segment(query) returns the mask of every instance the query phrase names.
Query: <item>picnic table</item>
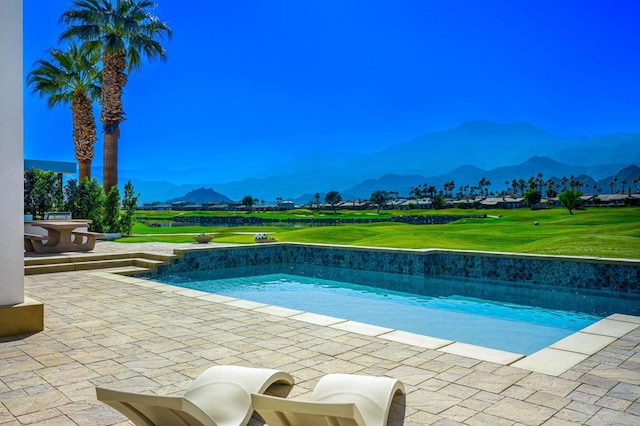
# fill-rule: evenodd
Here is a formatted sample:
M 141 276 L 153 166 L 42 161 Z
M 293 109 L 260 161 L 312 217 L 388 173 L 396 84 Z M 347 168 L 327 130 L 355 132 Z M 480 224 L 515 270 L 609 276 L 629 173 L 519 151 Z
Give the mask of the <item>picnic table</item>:
M 103 234 L 86 231 L 89 222 L 77 221 L 43 220 L 30 222 L 32 226 L 39 227 L 47 231 L 47 235 L 32 234 L 24 233 L 25 250 L 40 253 L 58 253 L 72 251 L 89 251 L 94 249 L 96 238 Z

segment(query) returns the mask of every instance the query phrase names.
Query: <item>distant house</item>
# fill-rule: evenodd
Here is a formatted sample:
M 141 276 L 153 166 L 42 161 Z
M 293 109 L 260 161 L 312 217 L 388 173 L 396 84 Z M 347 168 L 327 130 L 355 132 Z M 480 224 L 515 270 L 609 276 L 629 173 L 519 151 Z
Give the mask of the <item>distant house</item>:
M 157 206 L 161 204 L 159 201 L 152 201 L 148 202 L 144 202 L 142 208 L 144 210 L 157 210 Z
M 277 208 L 280 210 L 293 210 L 295 207 L 295 205 L 293 201 L 289 200 L 281 200 L 277 202 Z
M 521 208 L 525 206 L 525 199 L 522 197 L 490 197 L 482 200 L 479 202 L 480 207 L 490 209 L 510 209 Z
M 203 210 L 203 204 L 189 203 L 182 206 L 182 210 L 193 211 L 199 211 Z
M 407 208 L 403 206 L 407 199 L 403 198 L 393 198 L 395 199 L 391 199 L 387 202 L 387 206 L 392 209 L 400 209 Z
M 631 195 L 627 194 L 601 194 L 594 198 L 594 202 L 596 205 L 615 206 L 625 206 L 630 201 Z
M 206 202 L 202 203 L 203 210 L 214 211 L 224 211 L 228 209 L 228 207 L 227 203 L 211 202 Z
M 453 202 L 453 206 L 457 208 L 465 209 L 469 209 L 478 207 L 479 205 L 479 200 L 473 199 L 461 199 Z
M 420 199 L 404 199 L 399 202 L 396 206 L 400 209 L 406 210 L 413 209 L 429 209 L 433 208 L 433 201 L 429 198 L 422 198 Z
M 339 203 L 338 202 L 337 208 L 340 209 L 359 210 L 363 210 L 368 209 L 369 205 L 368 201 L 358 200 L 357 201 L 353 200 L 354 201 L 343 201 Z
M 170 203 L 173 210 L 184 210 L 184 208 L 183 207 L 189 204 L 191 204 L 187 201 L 179 200 L 181 201 L 174 201 Z

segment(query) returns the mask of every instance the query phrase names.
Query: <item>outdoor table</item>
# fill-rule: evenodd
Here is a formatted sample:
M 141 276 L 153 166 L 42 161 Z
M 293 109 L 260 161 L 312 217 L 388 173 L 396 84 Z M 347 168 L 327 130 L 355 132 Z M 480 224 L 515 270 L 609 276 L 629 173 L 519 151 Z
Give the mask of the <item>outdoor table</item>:
M 57 253 L 71 251 L 87 251 L 92 250 L 95 244 L 95 239 L 99 234 L 85 232 L 81 232 L 74 235 L 74 231 L 78 228 L 86 229 L 89 222 L 77 221 L 55 221 L 47 220 L 45 221 L 35 221 L 30 224 L 45 229 L 47 232 L 46 242 L 40 239 L 35 239 L 31 241 L 33 248 L 36 253 Z M 86 241 L 82 241 L 86 235 Z

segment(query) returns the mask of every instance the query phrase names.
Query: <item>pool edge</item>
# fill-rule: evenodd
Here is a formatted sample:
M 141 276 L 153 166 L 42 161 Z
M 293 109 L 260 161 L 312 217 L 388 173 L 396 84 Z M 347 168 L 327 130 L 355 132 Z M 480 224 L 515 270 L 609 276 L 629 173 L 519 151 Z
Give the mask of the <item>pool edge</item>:
M 427 336 L 319 314 L 222 296 L 197 290 L 192 290 L 139 278 L 123 276 L 106 272 L 94 272 L 89 274 L 119 282 L 157 289 L 166 293 L 176 293 L 186 297 L 190 297 L 239 309 L 244 309 L 332 328 L 367 336 L 460 356 L 505 365 L 554 376 L 559 376 L 597 352 L 640 326 L 640 316 L 621 314 L 613 314 L 546 347 L 528 356 L 521 354 Z M 573 341 L 580 342 L 580 347 L 569 350 Z

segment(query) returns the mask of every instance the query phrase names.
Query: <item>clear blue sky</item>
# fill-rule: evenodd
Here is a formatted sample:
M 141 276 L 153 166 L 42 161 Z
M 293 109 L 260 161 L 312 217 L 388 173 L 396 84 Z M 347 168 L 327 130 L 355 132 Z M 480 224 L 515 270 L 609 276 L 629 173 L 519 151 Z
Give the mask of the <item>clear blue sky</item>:
M 220 181 L 236 178 L 262 163 L 275 164 L 323 149 L 335 152 L 372 152 L 432 131 L 446 130 L 469 120 L 530 123 L 556 134 L 567 136 L 640 131 L 640 3 L 636 0 L 359 0 L 242 0 L 157 0 L 156 14 L 171 26 L 175 37 L 165 43 L 169 57 L 168 63 L 151 63 L 129 78 L 124 100 L 127 119 L 121 126 L 120 165 L 122 169 L 157 167 L 179 170 L 202 164 L 204 159 L 220 166 Z M 74 161 L 70 108 L 47 110 L 45 101 L 25 91 L 25 157 L 35 159 Z M 57 19 L 70 4 L 67 0 L 24 0 L 24 31 L 25 75 L 50 46 L 54 46 L 62 29 Z M 102 163 L 102 139 L 97 142 L 94 166 Z

